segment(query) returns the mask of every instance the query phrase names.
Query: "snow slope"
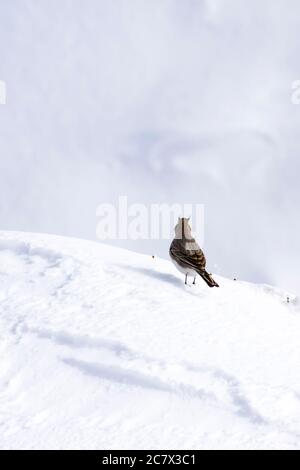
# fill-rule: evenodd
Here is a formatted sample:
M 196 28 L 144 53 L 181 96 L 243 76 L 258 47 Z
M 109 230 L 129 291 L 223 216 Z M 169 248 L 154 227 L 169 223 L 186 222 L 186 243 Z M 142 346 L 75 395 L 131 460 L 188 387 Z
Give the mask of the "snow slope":
M 83 449 L 170 448 L 217 449 L 300 448 L 300 369 L 299 364 L 300 310 L 297 298 L 290 295 L 290 304 L 286 302 L 287 293 L 268 286 L 217 278 L 221 289 L 209 289 L 199 278 L 197 286 L 185 286 L 182 277 L 168 261 L 90 242 L 47 235 L 2 232 L 0 238 L 0 338 L 1 358 L 0 381 L 0 448 L 5 449 L 20 448 L 24 449 L 73 448 Z

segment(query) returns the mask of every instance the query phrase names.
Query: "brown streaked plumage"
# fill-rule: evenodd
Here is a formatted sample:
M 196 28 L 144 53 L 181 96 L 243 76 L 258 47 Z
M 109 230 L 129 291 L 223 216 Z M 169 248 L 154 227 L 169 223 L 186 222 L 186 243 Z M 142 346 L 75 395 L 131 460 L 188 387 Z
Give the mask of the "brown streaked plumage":
M 171 244 L 169 252 L 171 258 L 179 271 L 185 274 L 185 283 L 187 283 L 187 275 L 194 276 L 194 280 L 193 284 L 195 284 L 196 275 L 199 274 L 210 287 L 220 287 L 206 270 L 206 257 L 196 241 L 192 236 L 188 218 L 179 218 L 175 230 L 175 237 Z

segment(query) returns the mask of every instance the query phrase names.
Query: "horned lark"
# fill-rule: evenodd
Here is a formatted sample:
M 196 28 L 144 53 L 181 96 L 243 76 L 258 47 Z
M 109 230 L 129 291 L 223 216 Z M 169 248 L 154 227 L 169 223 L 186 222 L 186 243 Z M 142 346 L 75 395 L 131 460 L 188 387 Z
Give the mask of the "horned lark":
M 175 227 L 175 237 L 171 244 L 169 252 L 171 259 L 179 271 L 185 274 L 185 284 L 187 284 L 187 276 L 193 276 L 194 278 L 193 284 L 195 284 L 196 276 L 198 273 L 208 285 L 210 287 L 220 287 L 206 270 L 206 257 L 194 238 L 192 236 L 188 218 L 179 218 L 176 226 Z

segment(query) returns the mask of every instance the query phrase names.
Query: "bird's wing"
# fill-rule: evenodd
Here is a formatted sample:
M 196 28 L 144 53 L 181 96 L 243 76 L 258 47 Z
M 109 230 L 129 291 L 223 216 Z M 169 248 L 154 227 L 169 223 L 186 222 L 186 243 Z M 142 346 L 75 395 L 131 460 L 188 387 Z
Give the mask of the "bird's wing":
M 179 240 L 175 240 L 171 245 L 170 250 L 170 254 L 178 263 L 189 267 L 199 271 L 204 271 L 206 264 L 206 260 L 203 252 L 195 241 L 191 244 L 192 249 L 187 249 L 185 244 L 180 242 Z

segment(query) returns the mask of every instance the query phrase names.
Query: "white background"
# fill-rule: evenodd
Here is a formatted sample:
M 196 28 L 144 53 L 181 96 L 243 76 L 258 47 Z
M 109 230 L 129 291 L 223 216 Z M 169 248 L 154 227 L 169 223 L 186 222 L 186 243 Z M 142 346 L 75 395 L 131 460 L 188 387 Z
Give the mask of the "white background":
M 300 78 L 299 47 L 300 3 L 295 0 L 258 0 L 250 2 L 234 0 L 118 0 L 112 1 L 86 0 L 0 0 L 0 78 L 7 84 L 7 104 L 0 107 L 0 217 L 2 229 L 40 231 L 96 239 L 96 207 L 103 202 L 116 202 L 119 195 L 128 195 L 130 202 L 151 203 L 170 202 L 205 204 L 205 248 L 210 269 L 227 276 L 274 284 L 294 290 L 298 289 L 299 195 L 300 106 L 291 104 L 292 82 Z M 118 242 L 123 246 L 150 254 L 155 253 L 167 257 L 168 242 Z

